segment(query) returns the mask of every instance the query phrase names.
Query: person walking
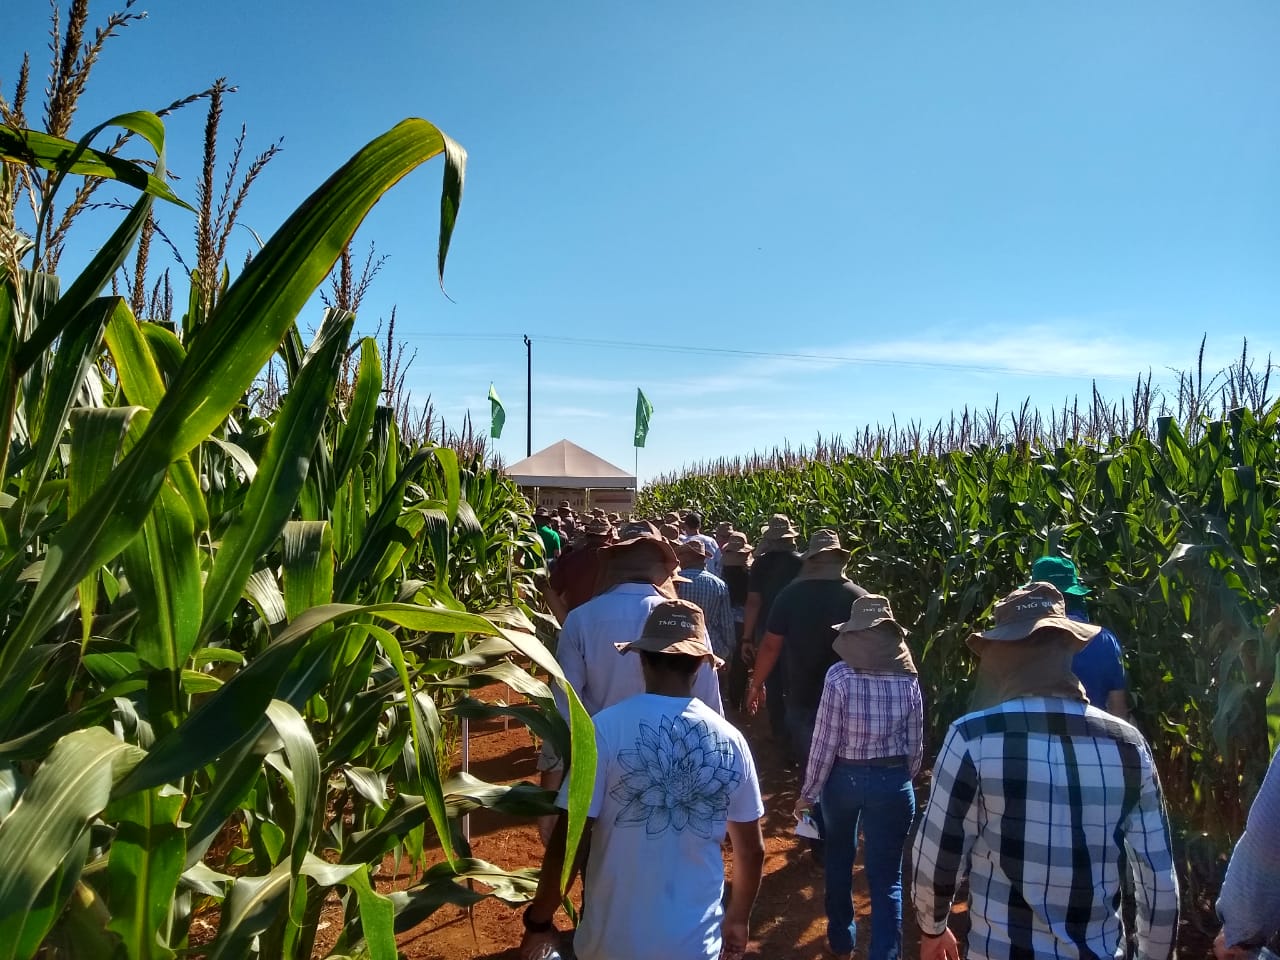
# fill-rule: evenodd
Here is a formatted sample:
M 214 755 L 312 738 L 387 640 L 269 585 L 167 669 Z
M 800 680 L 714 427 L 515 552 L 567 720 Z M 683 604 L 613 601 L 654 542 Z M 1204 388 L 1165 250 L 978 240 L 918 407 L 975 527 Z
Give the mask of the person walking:
M 552 611 L 562 624 L 570 611 L 594 597 L 601 570 L 600 551 L 614 540 L 614 529 L 607 520 L 594 517 L 583 526 L 581 537 L 568 552 L 563 554 L 551 572 L 547 600 Z
M 566 615 L 554 654 L 566 679 L 572 686 L 590 716 L 645 689 L 643 675 L 635 658 L 617 658 L 615 645 L 637 639 L 650 612 L 665 600 L 674 599 L 673 578 L 679 563 L 671 546 L 653 532 L 651 524 L 624 524 L 622 540 L 601 549 L 602 577 L 598 594 Z M 718 714 L 724 713 L 716 668 L 706 663 L 694 678 L 693 693 Z M 544 789 L 558 789 L 566 773 L 563 762 L 545 742 L 538 762 Z M 554 820 L 550 816 L 540 819 L 540 831 L 546 841 Z M 558 688 L 554 692 L 560 712 L 567 718 L 568 706 Z M 706 653 L 713 654 L 708 640 Z
M 731 530 L 722 549 L 722 577 L 729 592 L 730 606 L 734 622 L 734 645 L 728 662 L 725 692 L 727 700 L 734 709 L 741 710 L 745 705 L 745 695 L 748 678 L 749 666 L 744 656 L 746 637 L 744 629 L 746 600 L 749 590 L 750 568 L 752 549 L 745 534 Z
M 700 539 L 690 539 L 676 545 L 676 554 L 680 564 L 681 580 L 676 583 L 677 594 L 680 598 L 697 604 L 703 612 L 709 639 L 714 653 L 722 660 L 726 661 L 733 651 L 734 629 L 728 588 L 724 581 L 707 570 L 705 566 L 708 559 L 707 547 Z
M 694 679 L 712 658 L 706 647 L 702 612 L 695 604 L 675 599 L 654 606 L 636 639 L 618 645 L 614 655 L 636 653 L 645 690 L 598 713 L 593 720 L 597 751 L 595 778 L 582 848 L 591 845 L 583 888 L 588 892 L 573 943 L 578 960 L 713 960 L 742 957 L 749 942 L 751 912 L 760 884 L 764 853 L 760 822 L 764 809 L 753 759 L 744 735 L 693 694 Z M 548 847 L 535 896 L 523 913 L 522 960 L 545 955 L 559 940 L 553 920 L 561 901 L 559 885 L 565 855 L 565 817 L 561 815 Z M 727 835 L 732 848 L 733 883 L 726 905 L 723 842 Z M 567 809 L 567 784 L 560 789 L 558 805 Z
M 1269 945 L 1275 951 L 1280 934 L 1280 750 L 1276 751 L 1249 811 L 1245 831 L 1234 846 L 1216 907 L 1223 924 L 1214 944 L 1217 960 L 1245 960 L 1262 945 Z
M 1165 805 L 1150 748 L 1137 728 L 1088 703 L 1071 666 L 1072 658 L 1101 628 L 1069 618 L 1062 594 L 1050 583 L 1035 582 L 996 603 L 993 628 L 973 634 L 968 643 L 979 658 L 978 673 L 994 703 L 952 723 L 935 764 L 930 797 L 913 845 L 913 900 L 921 936 L 921 960 L 959 960 L 960 946 L 946 924 L 960 878 L 968 874 L 969 960 L 1053 957 L 1068 960 L 1122 956 L 1124 933 L 1120 911 L 1122 871 L 1130 871 L 1137 896 L 1136 954 L 1145 960 L 1162 960 L 1172 953 L 1180 904 Z
M 702 515 L 695 511 L 688 511 L 681 522 L 681 541 L 697 539 L 706 546 L 707 554 L 705 563 L 706 567 L 712 574 L 719 576 L 721 572 L 721 553 L 720 546 L 714 538 L 702 532 Z
M 896 960 L 902 949 L 902 854 L 916 809 L 912 781 L 919 772 L 923 754 L 923 705 L 915 664 L 905 641 L 906 632 L 895 620 L 888 599 L 872 594 L 853 601 L 847 621 L 838 624 L 834 650 L 840 659 L 826 673 L 804 780 L 796 805 L 797 820 L 821 800 L 824 835 L 825 907 L 828 945 L 837 958 L 850 959 L 857 939 L 852 892 L 852 877 L 860 827 L 865 840 L 864 862 L 871 903 L 871 933 L 867 960 Z
M 868 594 L 843 573 L 850 555 L 835 531 L 826 529 L 815 532 L 801 557 L 802 565 L 798 576 L 777 595 L 770 609 L 768 627 L 759 650 L 748 694 L 748 709 L 752 714 L 758 710 L 766 684 L 779 658 L 785 665 L 786 724 L 792 758 L 801 765 L 807 762 L 825 675 L 837 657 L 832 646 L 837 630 L 832 624 L 845 617 L 853 601 Z
M 1123 719 L 1129 719 L 1126 675 L 1119 641 L 1112 631 L 1103 625 L 1096 635 L 1073 659 L 1073 671 L 1084 687 L 1090 702 Z M 1032 564 L 1031 580 L 1052 583 L 1064 596 L 1068 617 L 1083 623 L 1090 623 L 1085 600 L 1092 591 L 1080 581 L 1075 564 L 1069 558 L 1045 555 Z
M 785 514 L 775 513 L 761 530 L 762 537 L 755 551 L 755 558 L 749 573 L 747 598 L 744 610 L 742 657 L 745 663 L 754 664 L 758 645 L 763 637 L 772 605 L 777 596 L 799 573 L 802 562 L 796 547 L 798 532 Z M 780 662 L 773 668 L 774 682 L 765 689 L 771 731 L 776 739 L 786 738 L 785 663 Z

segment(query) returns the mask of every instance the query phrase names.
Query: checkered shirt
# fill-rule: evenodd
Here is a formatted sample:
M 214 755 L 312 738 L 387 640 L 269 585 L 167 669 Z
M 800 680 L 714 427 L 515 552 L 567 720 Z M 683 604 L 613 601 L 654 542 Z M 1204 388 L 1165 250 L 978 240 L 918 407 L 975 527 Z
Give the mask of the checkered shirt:
M 1121 872 L 1132 872 L 1137 899 L 1137 943 L 1139 960 L 1163 960 L 1171 955 L 1177 927 L 1178 892 L 1163 798 L 1148 745 L 1136 728 L 1092 706 L 1064 699 L 1027 697 L 1008 701 L 988 710 L 967 715 L 952 724 L 934 770 L 932 793 L 914 843 L 913 898 L 921 931 L 942 933 L 961 874 L 969 872 L 969 959 L 1113 958 L 1121 955 Z
M 718 577 L 703 568 L 682 568 L 680 575 L 690 582 L 676 582 L 677 593 L 680 598 L 697 604 L 703 610 L 708 637 L 715 655 L 727 660 L 732 652 L 735 634 L 734 622 L 727 584 Z
M 855 761 L 898 756 L 906 757 L 912 778 L 919 772 L 922 758 L 923 706 L 919 683 L 915 675 L 854 670 L 843 662 L 837 662 L 827 673 L 816 719 L 802 795 L 807 800 L 818 801 L 836 757 Z

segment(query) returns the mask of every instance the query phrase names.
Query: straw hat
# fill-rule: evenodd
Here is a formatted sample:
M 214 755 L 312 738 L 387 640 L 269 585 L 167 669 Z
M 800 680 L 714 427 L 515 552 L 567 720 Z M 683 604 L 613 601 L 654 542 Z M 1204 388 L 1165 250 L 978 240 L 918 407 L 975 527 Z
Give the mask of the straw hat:
M 913 657 L 905 642 L 907 631 L 894 617 L 889 601 L 882 595 L 864 595 L 853 600 L 848 621 L 833 626 L 838 632 L 832 647 L 840 659 L 855 669 L 918 674 Z M 893 631 L 886 631 L 876 629 L 886 625 L 892 626 Z
M 622 653 L 637 651 L 693 656 L 712 662 L 717 668 L 725 663 L 713 653 L 707 642 L 703 610 L 692 602 L 677 599 L 663 602 L 655 606 L 648 616 L 639 638 L 629 643 L 615 643 L 615 647 Z
M 1023 640 L 1042 629 L 1056 629 L 1068 634 L 1082 647 L 1101 631 L 1101 626 L 1073 620 L 1067 614 L 1063 595 L 1053 584 L 1046 582 L 1034 582 L 1028 586 L 1015 590 L 996 604 L 994 610 L 994 626 L 988 630 L 976 632 L 970 636 L 968 643 L 972 649 L 975 641 L 1013 642 Z
M 838 534 L 834 530 L 825 529 L 817 531 L 811 536 L 808 547 L 800 558 L 806 561 L 822 555 L 838 554 L 845 558 L 850 556 L 851 551 L 843 547 Z

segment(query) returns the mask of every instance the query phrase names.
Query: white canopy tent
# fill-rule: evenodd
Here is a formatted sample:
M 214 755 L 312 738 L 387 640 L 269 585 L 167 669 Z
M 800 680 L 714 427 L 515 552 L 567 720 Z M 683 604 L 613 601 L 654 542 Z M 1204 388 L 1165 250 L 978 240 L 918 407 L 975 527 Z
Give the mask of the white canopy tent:
M 506 468 L 506 473 L 520 486 L 530 491 L 530 499 L 537 504 L 553 507 L 563 499 L 571 500 L 577 510 L 596 504 L 627 512 L 634 499 L 636 477 L 565 438 Z

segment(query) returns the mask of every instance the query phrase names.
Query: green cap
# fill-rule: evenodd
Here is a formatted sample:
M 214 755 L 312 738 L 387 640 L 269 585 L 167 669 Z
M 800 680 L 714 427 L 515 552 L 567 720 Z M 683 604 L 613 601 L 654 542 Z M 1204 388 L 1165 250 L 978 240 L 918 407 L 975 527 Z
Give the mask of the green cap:
M 1075 565 L 1070 559 L 1062 557 L 1047 556 L 1037 559 L 1033 564 L 1030 579 L 1034 582 L 1047 582 L 1057 587 L 1064 596 L 1084 597 L 1092 591 L 1080 582 Z

